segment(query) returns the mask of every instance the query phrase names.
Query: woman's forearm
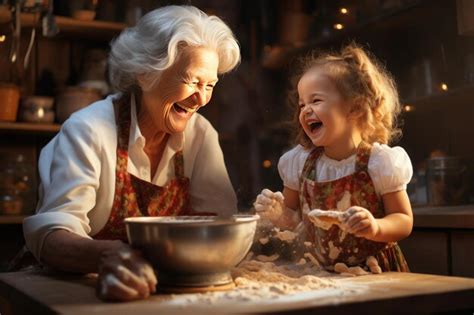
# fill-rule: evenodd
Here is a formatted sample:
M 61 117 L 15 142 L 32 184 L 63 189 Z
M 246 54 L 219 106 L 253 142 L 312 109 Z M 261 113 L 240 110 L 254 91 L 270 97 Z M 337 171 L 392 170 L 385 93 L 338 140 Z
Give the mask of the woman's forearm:
M 85 273 L 98 272 L 98 265 L 101 254 L 105 251 L 123 246 L 122 241 L 97 240 L 93 240 L 85 238 L 65 230 L 56 230 L 47 235 L 43 245 L 41 256 L 41 261 L 45 264 L 56 269 L 64 271 Z

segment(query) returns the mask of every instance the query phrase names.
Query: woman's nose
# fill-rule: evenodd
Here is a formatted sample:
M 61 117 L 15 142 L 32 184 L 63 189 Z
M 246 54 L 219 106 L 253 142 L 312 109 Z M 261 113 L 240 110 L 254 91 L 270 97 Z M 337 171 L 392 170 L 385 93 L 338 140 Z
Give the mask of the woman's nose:
M 206 92 L 202 90 L 197 90 L 194 94 L 194 100 L 196 103 L 196 105 L 202 106 L 206 105 L 207 99 Z

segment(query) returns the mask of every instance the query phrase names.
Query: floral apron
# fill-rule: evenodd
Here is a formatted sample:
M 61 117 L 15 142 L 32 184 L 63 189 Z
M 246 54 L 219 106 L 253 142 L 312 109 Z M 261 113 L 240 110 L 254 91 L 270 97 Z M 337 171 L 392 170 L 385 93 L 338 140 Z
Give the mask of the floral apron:
M 127 172 L 128 154 L 128 145 L 131 121 L 131 108 L 126 97 L 113 103 L 116 116 L 118 136 L 115 193 L 111 212 L 108 220 L 104 227 L 94 237 L 94 239 L 119 239 L 127 243 L 127 238 L 124 219 L 128 217 L 149 216 L 161 216 L 192 215 L 193 212 L 190 205 L 189 192 L 189 179 L 184 176 L 184 164 L 182 151 L 177 152 L 174 157 L 175 174 L 175 178 L 171 180 L 163 187 L 161 187 L 140 179 Z
M 355 173 L 332 181 L 316 182 L 316 162 L 323 152 L 322 148 L 317 148 L 312 151 L 305 162 L 300 180 L 300 207 L 303 212 L 302 216 L 306 227 L 308 240 L 313 243 L 312 252 L 321 265 L 328 269 L 332 269 L 335 263 L 342 262 L 349 266 L 364 265 L 368 256 L 374 256 L 383 271 L 409 271 L 406 261 L 397 243 L 387 243 L 377 242 L 357 237 L 342 230 L 334 224 L 327 230 L 315 226 L 308 220 L 307 215 L 309 209 L 333 210 L 338 208 L 338 203 L 344 203 L 348 206 L 362 206 L 371 212 L 375 218 L 382 218 L 385 214 L 382 201 L 377 195 L 372 181 L 368 173 L 368 163 L 372 147 L 362 141 L 357 150 Z

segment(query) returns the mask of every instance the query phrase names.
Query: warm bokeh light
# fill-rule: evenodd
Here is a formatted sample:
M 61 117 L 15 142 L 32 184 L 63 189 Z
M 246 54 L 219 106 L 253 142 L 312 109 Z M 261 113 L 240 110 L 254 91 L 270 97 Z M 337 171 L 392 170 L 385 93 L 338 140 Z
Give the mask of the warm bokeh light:
M 262 164 L 264 168 L 270 168 L 272 166 L 272 162 L 269 160 L 264 160 Z
M 403 111 L 406 112 L 411 112 L 415 110 L 415 107 L 411 105 L 404 105 L 403 107 Z
M 4 35 L 0 35 L 0 42 L 4 42 L 6 40 L 6 36 Z
M 344 8 L 340 8 L 340 13 L 344 14 L 348 14 L 349 10 L 348 12 L 348 9 L 343 7 Z
M 334 29 L 341 30 L 344 28 L 344 25 L 339 23 L 335 24 L 334 25 Z
M 448 85 L 445 83 L 441 83 L 440 86 L 441 90 L 446 91 L 448 90 Z

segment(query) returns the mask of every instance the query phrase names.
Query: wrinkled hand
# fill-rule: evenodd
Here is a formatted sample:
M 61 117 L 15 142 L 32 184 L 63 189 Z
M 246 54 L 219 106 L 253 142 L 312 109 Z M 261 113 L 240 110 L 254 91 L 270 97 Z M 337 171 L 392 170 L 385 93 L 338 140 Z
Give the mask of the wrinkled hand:
M 99 272 L 97 292 L 100 298 L 107 300 L 111 300 L 126 301 L 147 298 L 150 294 L 154 293 L 156 289 L 157 280 L 152 267 L 147 261 L 143 259 L 140 252 L 132 249 L 129 245 L 122 243 L 116 248 L 110 249 L 102 253 L 99 264 Z
M 376 220 L 370 211 L 364 208 L 356 206 L 353 206 L 346 210 L 345 219 L 343 223 L 347 232 L 351 233 L 358 237 L 362 237 L 368 239 L 373 239 L 379 232 L 380 228 Z
M 262 218 L 266 218 L 272 221 L 277 221 L 281 216 L 283 211 L 284 205 L 284 197 L 282 193 L 278 191 L 279 192 L 273 192 L 268 189 L 263 189 L 261 193 L 257 197 L 255 203 L 254 201 L 254 206 L 257 212 Z

